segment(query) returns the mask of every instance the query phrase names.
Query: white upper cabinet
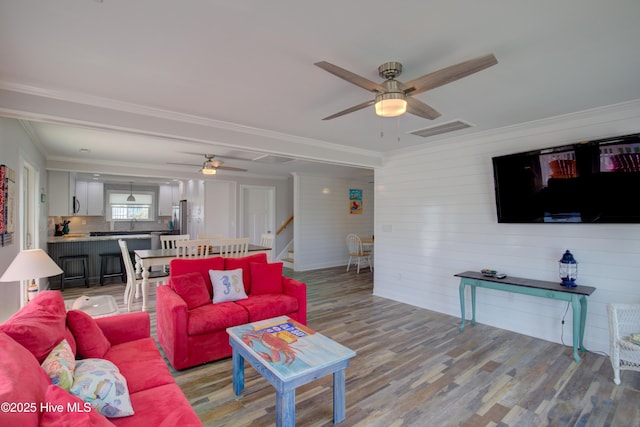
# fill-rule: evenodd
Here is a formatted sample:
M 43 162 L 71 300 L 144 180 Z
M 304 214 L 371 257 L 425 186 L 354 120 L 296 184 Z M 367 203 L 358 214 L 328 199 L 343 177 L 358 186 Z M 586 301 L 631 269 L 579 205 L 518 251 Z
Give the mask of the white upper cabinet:
M 158 203 L 158 216 L 172 216 L 172 206 L 180 201 L 179 184 L 159 184 Z
M 102 182 L 96 181 L 90 181 L 76 180 L 75 185 L 75 198 L 74 215 L 94 216 L 100 216 L 104 215 L 104 186 Z
M 69 172 L 52 171 L 48 171 L 48 212 L 49 216 L 67 216 L 72 215 L 72 195 L 71 190 L 72 186 L 70 182 L 70 176 Z

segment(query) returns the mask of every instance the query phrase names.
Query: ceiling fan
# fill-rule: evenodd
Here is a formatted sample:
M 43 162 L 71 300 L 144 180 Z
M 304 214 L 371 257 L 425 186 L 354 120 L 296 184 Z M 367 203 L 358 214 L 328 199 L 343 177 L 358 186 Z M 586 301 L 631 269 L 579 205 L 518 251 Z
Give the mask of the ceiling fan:
M 200 172 L 206 175 L 215 175 L 217 172 L 217 170 L 222 170 L 233 171 L 246 172 L 248 169 L 237 168 L 235 167 L 223 166 L 223 160 L 214 159 L 217 157 L 213 154 L 204 154 L 206 160 L 204 162 L 201 167 Z M 183 163 L 168 163 L 171 164 L 193 166 L 200 166 L 198 165 L 191 165 Z
M 386 62 L 378 67 L 379 76 L 387 80 L 379 84 L 325 61 L 318 62 L 314 64 L 322 69 L 364 89 L 376 93 L 375 98 L 322 119 L 329 120 L 374 105 L 377 116 L 392 117 L 401 115 L 407 112 L 425 118 L 433 120 L 441 115 L 437 110 L 413 97 L 413 96 L 438 87 L 475 73 L 496 64 L 497 60 L 493 54 L 488 54 L 441 69 L 404 83 L 394 79 L 402 73 L 402 64 L 398 62 Z

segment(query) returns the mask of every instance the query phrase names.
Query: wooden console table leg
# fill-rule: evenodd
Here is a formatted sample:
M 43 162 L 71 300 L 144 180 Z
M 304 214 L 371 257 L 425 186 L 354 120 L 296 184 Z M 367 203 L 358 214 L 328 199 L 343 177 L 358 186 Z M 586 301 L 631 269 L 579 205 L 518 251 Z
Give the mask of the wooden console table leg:
M 461 314 L 461 324 L 459 328 L 460 332 L 464 330 L 465 322 L 465 297 L 464 292 L 466 283 L 464 278 L 460 280 L 459 291 L 460 298 Z
M 586 350 L 583 344 L 584 332 L 586 324 L 587 306 L 587 300 L 585 296 L 582 296 L 580 299 L 581 305 L 581 316 L 580 327 L 581 325 L 580 332 L 580 340 L 579 345 L 580 351 L 585 352 Z
M 573 348 L 574 360 L 578 363 L 582 362 L 578 351 L 581 341 L 580 331 L 582 330 L 581 323 L 582 316 L 581 313 L 580 303 L 577 295 L 572 295 L 571 300 L 573 315 Z
M 472 317 L 471 324 L 474 325 L 476 324 L 476 286 L 472 284 L 471 288 L 471 292 L 472 310 Z

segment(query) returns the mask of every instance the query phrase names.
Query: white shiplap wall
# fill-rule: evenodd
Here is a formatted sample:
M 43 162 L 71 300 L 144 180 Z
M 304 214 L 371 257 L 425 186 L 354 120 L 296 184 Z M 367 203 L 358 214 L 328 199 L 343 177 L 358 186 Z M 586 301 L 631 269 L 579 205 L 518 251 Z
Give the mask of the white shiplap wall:
M 294 246 L 295 270 L 302 271 L 338 266 L 347 264 L 348 256 L 346 245 L 346 234 L 351 233 L 370 237 L 373 233 L 374 208 L 373 185 L 368 179 L 348 179 L 295 174 L 294 179 Z M 349 214 L 349 188 L 363 189 L 363 213 L 356 215 Z
M 608 136 L 640 132 L 640 101 L 623 104 L 539 121 L 471 137 L 462 137 L 426 143 L 420 150 L 396 154 L 376 171 L 375 254 L 374 294 L 455 316 L 452 322 L 459 323 L 460 309 L 458 288 L 459 280 L 452 275 L 462 271 L 492 268 L 512 276 L 554 281 L 558 279 L 558 261 L 565 249 L 570 249 L 579 263 L 578 284 L 598 288 L 589 299 L 585 343 L 588 350 L 608 352 L 607 302 L 640 302 L 640 224 L 497 224 L 491 158 L 495 156 Z M 561 323 L 568 306 L 563 302 L 483 289 L 477 289 L 477 322 L 556 342 L 572 343 L 571 309 L 567 311 L 564 328 Z M 640 192 L 630 196 L 630 203 L 637 203 Z M 470 319 L 470 298 L 467 294 L 467 319 Z

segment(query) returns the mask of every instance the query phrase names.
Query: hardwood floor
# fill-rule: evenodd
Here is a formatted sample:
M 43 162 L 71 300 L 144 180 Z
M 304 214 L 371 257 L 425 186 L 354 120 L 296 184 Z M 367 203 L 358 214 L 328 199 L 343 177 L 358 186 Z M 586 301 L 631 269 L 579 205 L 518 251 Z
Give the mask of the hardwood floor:
M 458 332 L 459 318 L 442 314 L 381 298 L 372 295 L 372 274 L 366 270 L 358 275 L 341 267 L 301 273 L 286 270 L 285 274 L 306 282 L 308 286 L 308 326 L 358 352 L 346 372 L 346 419 L 339 425 L 392 427 L 416 426 L 640 426 L 640 372 L 622 371 L 622 385 L 614 385 L 612 368 L 608 356 L 587 352 L 581 364 L 573 363 L 572 348 L 480 324 L 468 325 L 463 333 Z M 231 358 L 178 372 L 172 370 L 177 382 L 206 426 L 271 426 L 275 424 L 275 390 L 249 365 L 245 371 L 245 388 L 242 397 L 234 396 L 231 380 Z M 332 426 L 332 377 L 326 377 L 296 389 L 296 426 Z M 65 288 L 65 299 L 82 295 L 113 294 L 125 313 L 122 295 L 124 284 Z M 155 336 L 155 289 L 151 289 L 149 309 L 152 320 L 152 335 Z M 140 310 L 141 302 L 137 299 L 133 310 Z

